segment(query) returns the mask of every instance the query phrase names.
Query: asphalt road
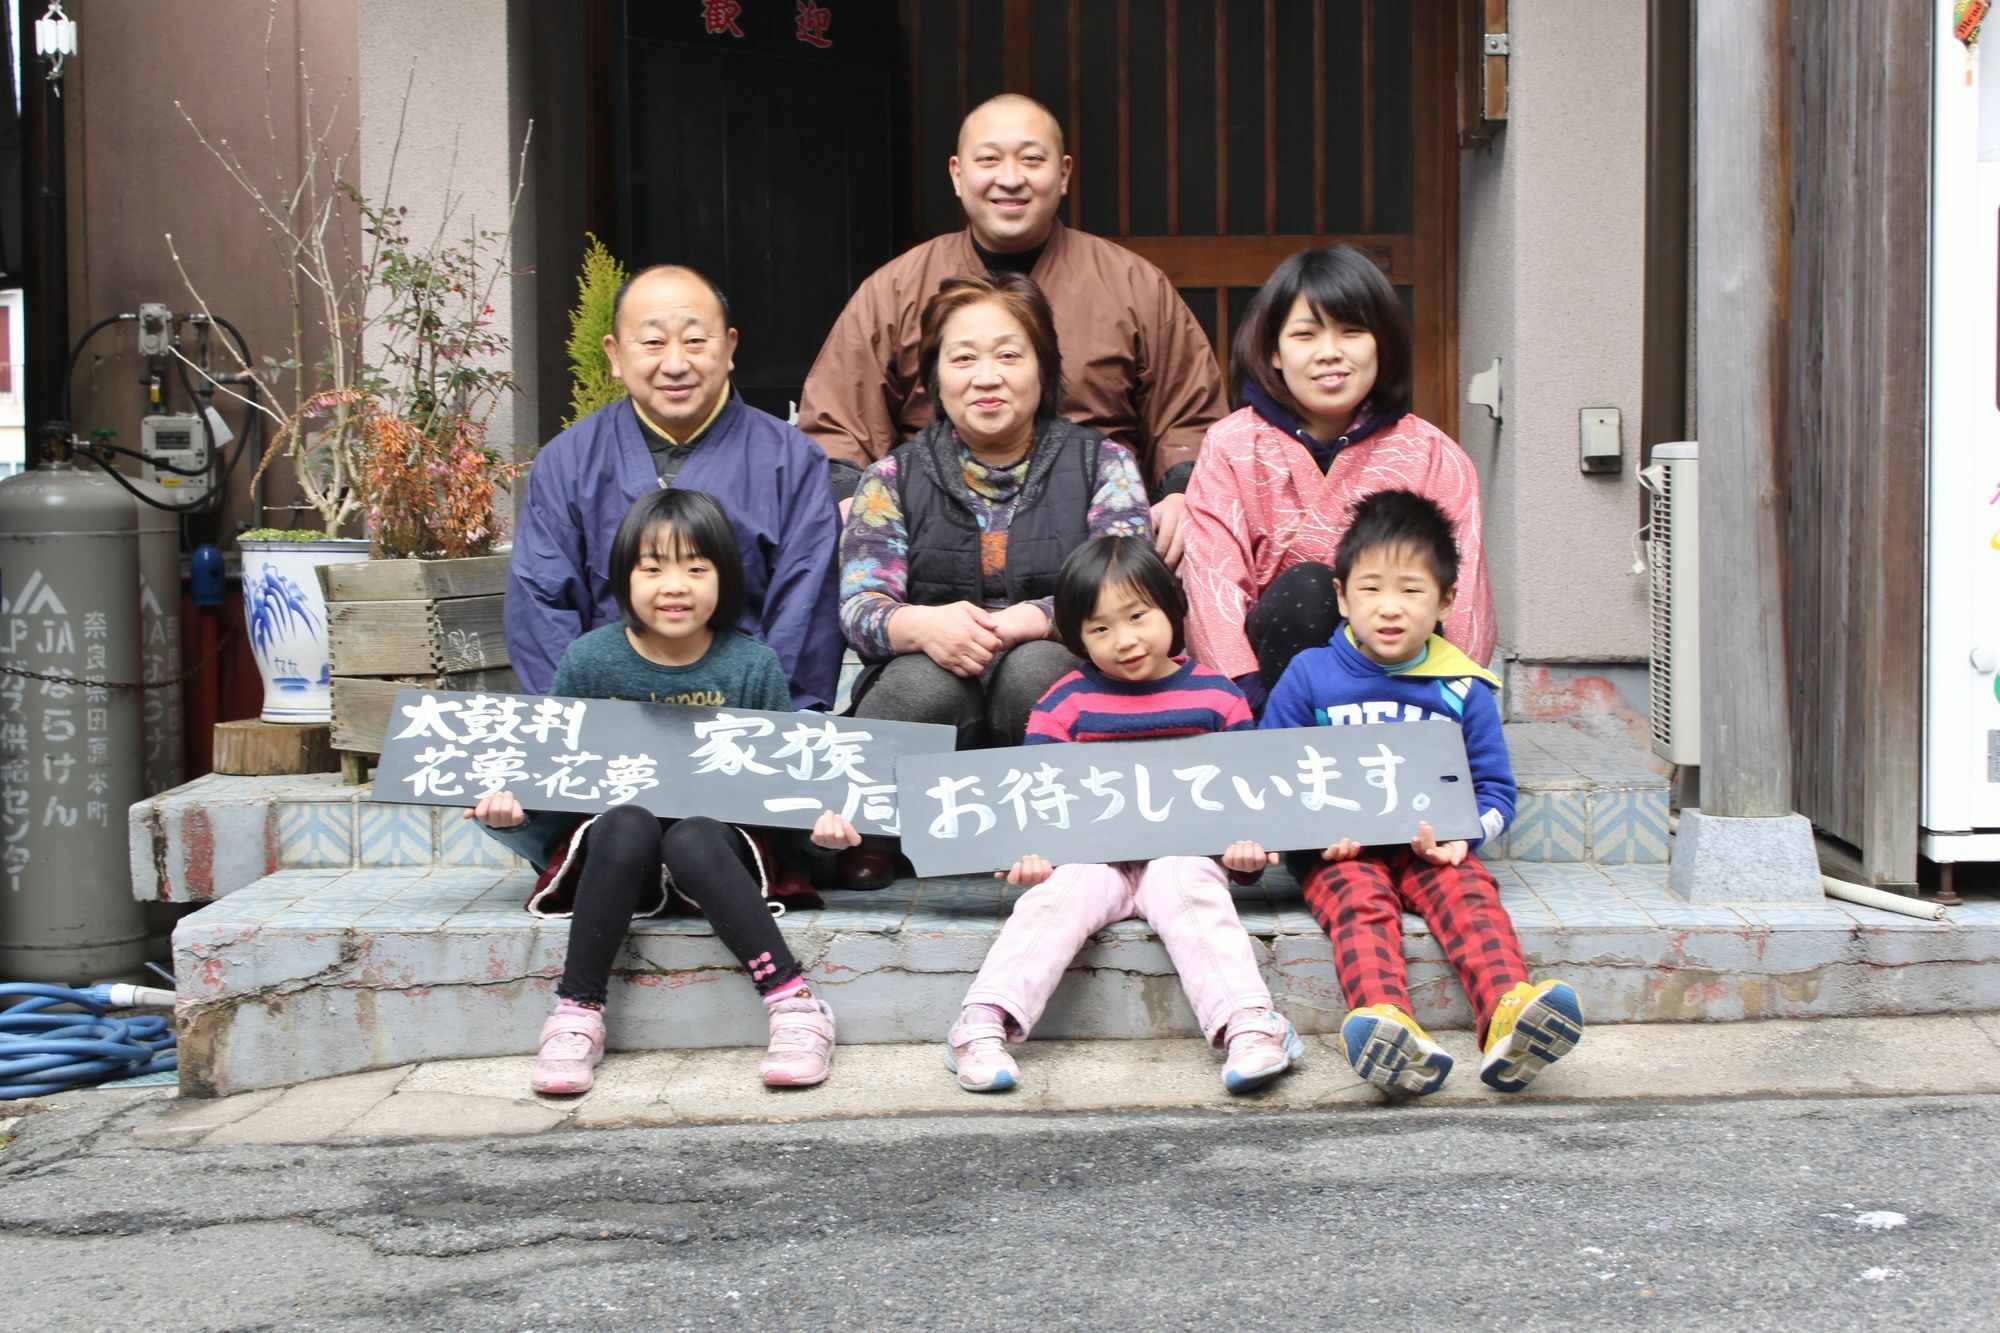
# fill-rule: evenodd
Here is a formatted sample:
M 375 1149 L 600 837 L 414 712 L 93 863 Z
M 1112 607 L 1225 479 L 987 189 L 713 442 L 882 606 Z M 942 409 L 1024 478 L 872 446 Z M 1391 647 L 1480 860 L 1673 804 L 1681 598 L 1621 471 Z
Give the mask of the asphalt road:
M 160 1107 L 98 1104 L 29 1116 L 0 1155 L 0 1254 L 10 1326 L 41 1328 L 423 1329 L 1032 1327 L 1201 1328 L 1270 1325 L 1390 1328 L 1992 1328 L 2000 1324 L 2000 1098 L 1964 1097 L 1466 1108 L 877 1120 L 857 1123 L 568 1132 L 508 1140 L 177 1149 L 136 1147 L 125 1131 Z

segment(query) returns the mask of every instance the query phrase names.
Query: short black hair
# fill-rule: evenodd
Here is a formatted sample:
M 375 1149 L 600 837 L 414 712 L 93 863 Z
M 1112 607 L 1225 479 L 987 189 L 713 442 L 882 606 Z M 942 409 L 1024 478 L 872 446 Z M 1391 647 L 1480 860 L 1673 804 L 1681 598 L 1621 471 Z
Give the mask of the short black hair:
M 1054 597 L 1054 625 L 1063 645 L 1075 656 L 1089 660 L 1083 637 L 1083 625 L 1094 613 L 1103 590 L 1125 584 L 1168 617 L 1173 629 L 1171 654 L 1183 653 L 1187 601 L 1179 581 L 1146 538 L 1103 535 L 1088 540 L 1067 557 L 1058 573 Z
M 1425 558 L 1442 591 L 1456 588 L 1459 570 L 1459 553 L 1450 518 L 1434 500 L 1410 490 L 1390 489 L 1373 493 L 1352 504 L 1348 527 L 1337 547 L 1334 565 L 1335 578 L 1344 589 L 1354 564 L 1366 553 L 1384 548 L 1411 549 Z
M 668 555 L 685 554 L 707 560 L 716 568 L 717 604 L 709 626 L 717 631 L 734 628 L 742 615 L 746 600 L 740 550 L 735 534 L 721 506 L 709 495 L 699 491 L 670 488 L 651 491 L 636 502 L 621 521 L 612 545 L 608 572 L 613 594 L 625 624 L 636 633 L 645 632 L 631 602 L 630 579 L 644 554 Z
M 733 326 L 733 317 L 728 299 L 720 287 L 703 273 L 686 265 L 662 263 L 648 266 L 628 276 L 615 293 L 612 320 L 612 332 L 616 333 L 625 300 L 630 289 L 640 280 L 658 273 L 669 272 L 683 274 L 705 285 L 715 298 L 721 310 L 724 332 Z
M 1254 382 L 1268 398 L 1297 413 L 1300 407 L 1272 363 L 1283 327 L 1300 296 L 1322 321 L 1351 324 L 1368 330 L 1376 341 L 1377 377 L 1363 408 L 1370 417 L 1400 418 L 1411 411 L 1412 353 L 1408 316 L 1395 290 L 1376 263 L 1348 244 L 1298 252 L 1280 264 L 1256 295 L 1238 325 L 1230 356 L 1230 392 L 1233 403 L 1243 406 L 1245 381 Z

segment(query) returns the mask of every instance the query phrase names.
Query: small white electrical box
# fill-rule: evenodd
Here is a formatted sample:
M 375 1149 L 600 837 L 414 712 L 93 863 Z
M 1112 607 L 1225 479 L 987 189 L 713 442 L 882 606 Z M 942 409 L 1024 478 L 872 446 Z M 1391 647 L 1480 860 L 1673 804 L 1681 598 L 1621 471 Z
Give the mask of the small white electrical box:
M 205 496 L 211 488 L 213 480 L 209 454 L 209 437 L 199 418 L 192 414 L 161 415 L 143 417 L 141 450 L 144 456 L 146 479 L 175 491 L 182 500 L 189 501 Z
M 1580 411 L 1580 469 L 1586 473 L 1618 472 L 1622 467 L 1621 413 L 1618 408 L 1587 408 Z

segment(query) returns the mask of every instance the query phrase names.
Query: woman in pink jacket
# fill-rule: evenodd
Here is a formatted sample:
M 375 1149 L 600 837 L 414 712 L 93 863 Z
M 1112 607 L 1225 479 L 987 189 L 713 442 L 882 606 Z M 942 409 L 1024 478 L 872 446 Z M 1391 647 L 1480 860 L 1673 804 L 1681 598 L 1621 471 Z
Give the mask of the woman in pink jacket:
M 1483 556 L 1478 477 L 1469 457 L 1441 430 L 1410 412 L 1413 355 L 1402 301 L 1379 269 L 1356 249 L 1344 245 L 1298 253 L 1279 266 L 1247 310 L 1232 345 L 1230 390 L 1240 409 L 1208 429 L 1186 495 L 1186 555 L 1181 571 L 1189 602 L 1187 641 L 1196 659 L 1234 679 L 1260 713 L 1266 693 L 1299 650 L 1326 644 L 1341 620 L 1330 567 L 1354 501 L 1378 490 L 1403 487 L 1433 499 L 1452 520 L 1461 555 L 1458 595 L 1441 633 L 1482 665 L 1491 661 L 1497 639 L 1491 593 Z

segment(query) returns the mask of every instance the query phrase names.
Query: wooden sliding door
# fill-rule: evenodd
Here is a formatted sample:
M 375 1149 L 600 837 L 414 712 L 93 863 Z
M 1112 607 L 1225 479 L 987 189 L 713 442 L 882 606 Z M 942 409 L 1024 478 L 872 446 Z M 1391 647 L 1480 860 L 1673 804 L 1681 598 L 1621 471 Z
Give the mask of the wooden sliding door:
M 1453 104 L 1455 48 L 1450 0 L 903 0 L 910 161 L 905 240 L 913 242 L 962 225 L 944 170 L 958 122 L 970 106 L 1000 91 L 1025 91 L 1061 117 L 1076 165 L 1065 217 L 1075 226 L 1119 241 L 1163 268 L 1208 330 L 1225 365 L 1230 334 L 1255 291 L 1281 259 L 1302 248 L 1345 241 L 1367 252 L 1395 284 L 1411 315 L 1416 355 L 1416 411 L 1455 432 L 1457 175 Z

